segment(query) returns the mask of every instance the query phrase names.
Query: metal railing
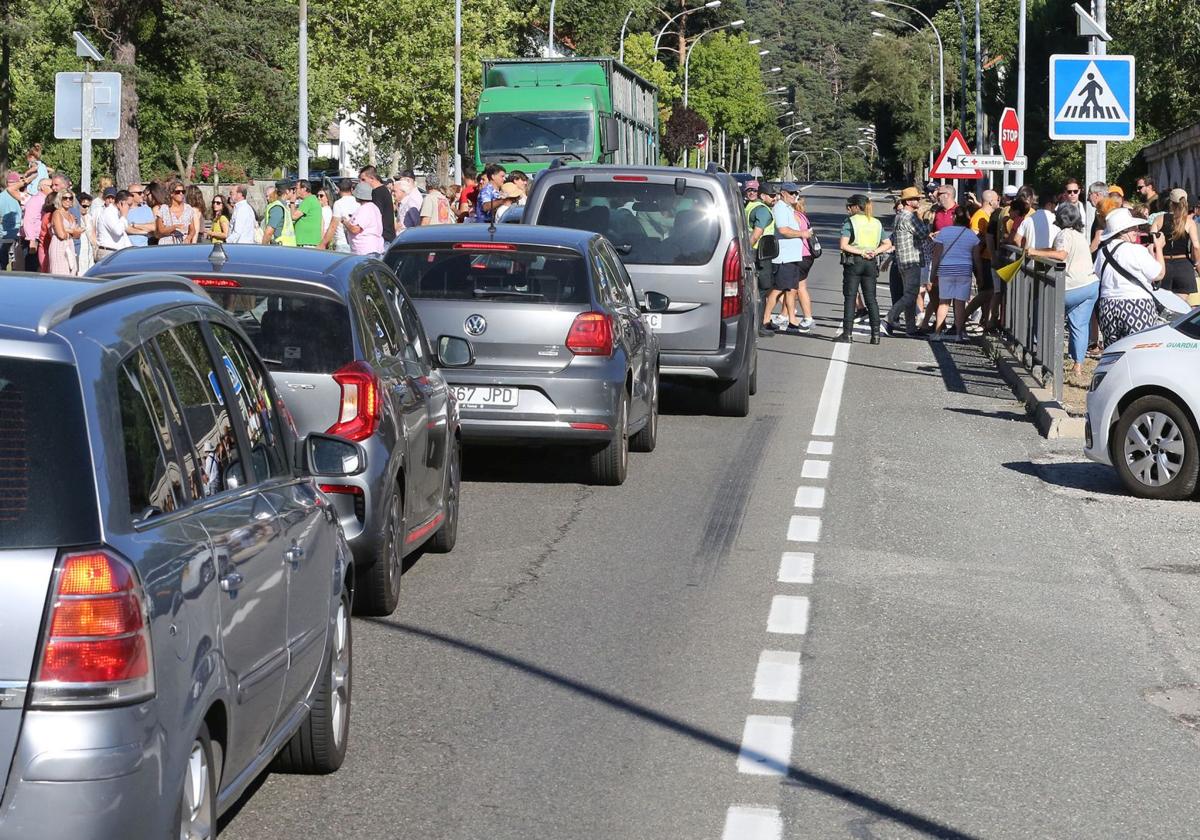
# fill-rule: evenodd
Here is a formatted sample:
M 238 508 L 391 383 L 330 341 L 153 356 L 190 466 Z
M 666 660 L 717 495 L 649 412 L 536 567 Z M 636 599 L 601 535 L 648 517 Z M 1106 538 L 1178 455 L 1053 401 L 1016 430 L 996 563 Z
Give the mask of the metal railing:
M 1038 257 L 1025 256 L 1022 268 L 1006 286 L 1006 303 L 1003 327 L 1007 346 L 1044 387 L 1052 386 L 1055 400 L 1062 401 L 1064 372 L 1065 263 Z

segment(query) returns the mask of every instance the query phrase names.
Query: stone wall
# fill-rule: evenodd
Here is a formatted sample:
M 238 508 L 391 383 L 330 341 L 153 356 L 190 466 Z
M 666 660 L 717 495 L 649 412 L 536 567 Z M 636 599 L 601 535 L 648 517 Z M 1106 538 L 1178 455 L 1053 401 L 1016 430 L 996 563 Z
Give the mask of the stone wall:
M 1159 192 L 1164 194 L 1174 187 L 1182 187 L 1194 202 L 1200 189 L 1200 122 L 1143 148 L 1141 153 L 1146 162 L 1148 172 L 1155 181 Z

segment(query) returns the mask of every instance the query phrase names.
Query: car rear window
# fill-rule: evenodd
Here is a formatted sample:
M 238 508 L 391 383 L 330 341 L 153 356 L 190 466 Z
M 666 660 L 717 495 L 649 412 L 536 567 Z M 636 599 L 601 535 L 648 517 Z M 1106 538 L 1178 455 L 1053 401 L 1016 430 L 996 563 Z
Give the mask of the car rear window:
M 564 227 L 600 233 L 607 237 L 627 264 L 670 265 L 703 265 L 711 260 L 718 244 L 719 230 L 717 211 L 711 192 L 697 187 L 687 187 L 679 194 L 673 184 L 627 181 L 603 181 L 586 180 L 578 191 L 571 180 L 548 187 L 536 220 L 537 224 Z
M 481 243 L 481 247 L 473 248 L 470 243 L 456 243 L 447 246 L 392 250 L 386 257 L 408 294 L 417 299 L 466 300 L 500 300 L 538 304 L 582 304 L 590 301 L 588 270 L 582 257 L 575 253 L 549 253 L 523 249 L 495 250 L 496 243 Z
M 0 356 L 0 549 L 57 547 L 92 543 L 99 540 L 98 511 L 78 375 L 73 365 Z
M 234 316 L 250 338 L 265 363 L 272 369 L 302 373 L 332 373 L 354 360 L 348 308 L 343 302 L 301 292 L 281 291 L 256 291 L 244 288 L 234 292 L 209 287 L 208 292 L 218 304 Z

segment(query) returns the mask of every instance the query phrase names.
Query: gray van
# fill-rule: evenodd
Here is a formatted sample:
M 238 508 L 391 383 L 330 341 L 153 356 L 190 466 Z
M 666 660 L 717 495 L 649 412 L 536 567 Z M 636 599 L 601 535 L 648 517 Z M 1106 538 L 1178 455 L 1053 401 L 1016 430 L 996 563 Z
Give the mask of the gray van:
M 647 316 L 661 343 L 661 375 L 714 385 L 719 413 L 745 417 L 757 384 L 757 291 L 747 228 L 735 182 L 729 175 L 710 170 L 607 165 L 571 167 L 558 165 L 537 174 L 523 214 L 523 223 L 574 228 L 603 234 L 614 245 L 638 292 L 657 291 L 671 299 L 667 311 Z

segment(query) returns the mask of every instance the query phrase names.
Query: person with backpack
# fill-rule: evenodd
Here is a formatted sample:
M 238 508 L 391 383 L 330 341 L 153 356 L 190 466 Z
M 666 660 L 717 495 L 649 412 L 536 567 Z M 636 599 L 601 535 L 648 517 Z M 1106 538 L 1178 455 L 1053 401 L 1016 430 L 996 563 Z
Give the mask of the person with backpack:
M 768 182 L 761 185 L 755 180 L 750 180 L 743 191 L 747 201 L 745 208 L 747 225 L 750 230 L 750 244 L 754 250 L 757 284 L 763 304 L 762 320 L 758 328 L 758 335 L 764 337 L 774 336 L 775 331 L 767 326 L 770 322 L 770 310 L 766 308 L 773 279 L 773 258 L 778 252 L 775 236 L 775 223 L 772 208 L 776 200 L 774 188 Z
M 869 196 L 855 193 L 847 199 L 846 206 L 848 217 L 842 226 L 839 244 L 843 269 L 844 318 L 842 332 L 833 339 L 837 343 L 852 343 L 856 294 L 861 291 L 868 312 L 872 344 L 880 344 L 880 316 L 876 294 L 878 271 L 877 256 L 892 251 L 892 242 L 884 238 L 882 224 L 873 215 L 873 206 Z

